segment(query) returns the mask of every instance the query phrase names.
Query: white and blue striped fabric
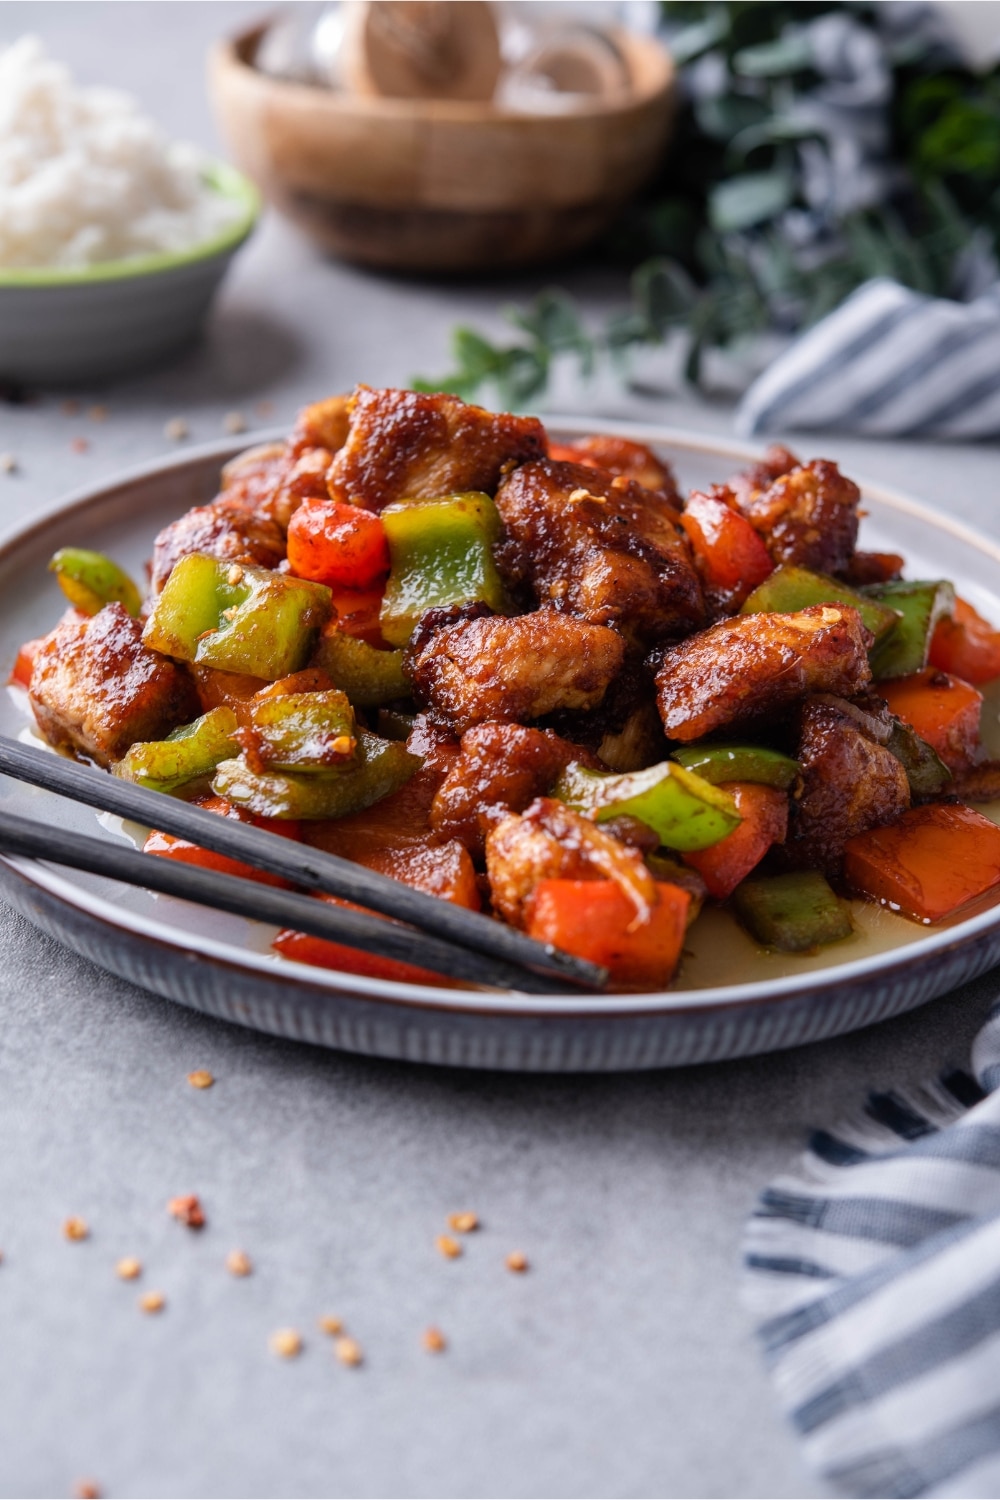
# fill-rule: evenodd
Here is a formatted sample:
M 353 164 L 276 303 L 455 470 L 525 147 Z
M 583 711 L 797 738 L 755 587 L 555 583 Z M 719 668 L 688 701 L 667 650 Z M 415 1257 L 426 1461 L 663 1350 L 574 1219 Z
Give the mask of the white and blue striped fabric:
M 797 1175 L 777 1180 L 763 1193 L 748 1227 L 745 1249 L 747 1303 L 762 1320 L 758 1330 L 777 1395 L 815 1472 L 839 1491 L 852 1496 L 1000 1496 L 1000 1004 L 973 1045 L 972 1075 L 956 1071 L 913 1093 L 872 1094 L 858 1116 L 831 1130 L 817 1130 Z
M 810 427 L 881 436 L 919 436 L 954 439 L 978 439 L 1000 436 L 1000 282 L 968 303 L 927 297 L 884 278 L 863 284 L 832 313 L 802 335 L 758 377 L 744 395 L 737 413 L 737 429 L 747 435 Z

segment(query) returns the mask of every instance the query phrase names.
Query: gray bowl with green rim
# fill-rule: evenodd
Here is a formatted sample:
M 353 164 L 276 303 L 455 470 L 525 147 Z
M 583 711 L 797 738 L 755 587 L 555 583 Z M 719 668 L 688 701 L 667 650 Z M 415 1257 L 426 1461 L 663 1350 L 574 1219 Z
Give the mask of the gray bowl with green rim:
M 139 370 L 175 353 L 195 339 L 233 255 L 251 233 L 261 206 L 256 188 L 241 174 L 224 163 L 211 163 L 204 176 L 211 189 L 235 203 L 241 212 L 224 232 L 191 249 L 102 263 L 82 268 L 0 269 L 0 381 L 29 385 L 87 383 Z

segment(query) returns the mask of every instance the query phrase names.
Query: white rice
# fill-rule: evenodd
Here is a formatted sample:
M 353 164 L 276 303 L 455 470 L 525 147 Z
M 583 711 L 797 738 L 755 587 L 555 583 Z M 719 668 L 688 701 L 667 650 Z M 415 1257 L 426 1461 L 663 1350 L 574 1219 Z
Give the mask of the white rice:
M 129 95 L 106 88 L 76 88 L 67 68 L 49 58 L 38 38 L 27 35 L 0 53 L 0 268 L 78 267 L 193 248 L 218 236 L 240 216 L 242 207 L 209 188 L 202 177 L 205 158 L 195 147 L 170 142 Z

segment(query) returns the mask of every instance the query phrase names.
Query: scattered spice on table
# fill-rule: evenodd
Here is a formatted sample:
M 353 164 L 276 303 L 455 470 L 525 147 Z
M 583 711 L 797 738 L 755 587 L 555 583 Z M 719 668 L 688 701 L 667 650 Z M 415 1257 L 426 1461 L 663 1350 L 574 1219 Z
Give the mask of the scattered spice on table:
M 447 1258 L 459 1258 L 463 1253 L 463 1249 L 459 1242 L 450 1236 L 446 1235 L 439 1235 L 436 1240 L 436 1246 L 440 1253 Z
M 116 1274 L 120 1279 L 128 1281 L 135 1280 L 141 1275 L 142 1269 L 141 1261 L 133 1257 L 125 1257 L 118 1261 L 116 1267 Z
M 251 1275 L 253 1267 L 251 1259 L 245 1251 L 239 1250 L 233 1250 L 227 1255 L 225 1265 L 231 1275 L 238 1277 L 245 1277 Z
M 109 409 L 106 405 L 100 404 L 95 404 L 89 408 L 87 415 L 93 422 L 103 422 L 107 420 L 109 416 Z
M 196 1194 L 176 1196 L 169 1201 L 167 1207 L 170 1214 L 181 1223 L 192 1229 L 201 1229 L 206 1223 L 205 1213 Z
M 424 1332 L 422 1339 L 423 1346 L 428 1352 L 437 1353 L 445 1352 L 448 1343 L 441 1331 L 436 1326 L 430 1326 Z
M 344 1327 L 343 1320 L 337 1317 L 328 1315 L 323 1315 L 318 1320 L 318 1326 L 321 1332 L 330 1336 L 335 1337 L 343 1333 Z
M 0 470 L 8 474 L 15 474 L 18 470 L 18 462 L 14 454 L 9 452 L 0 453 Z
M 66 416 L 74 416 L 79 412 L 80 406 L 80 402 L 73 398 L 62 401 L 60 408 L 61 413 Z
M 73 452 L 79 454 L 87 453 L 90 447 L 90 443 L 87 438 L 80 436 L 73 438 L 70 445 Z
M 155 1290 L 144 1293 L 139 1299 L 139 1306 L 142 1311 L 149 1314 L 158 1314 L 166 1307 L 166 1299 L 163 1293 Z
M 295 1329 L 286 1328 L 277 1331 L 270 1337 L 270 1346 L 273 1352 L 283 1358 L 295 1358 L 301 1353 L 303 1346 L 302 1338 Z
M 82 1241 L 89 1237 L 89 1227 L 84 1219 L 75 1216 L 67 1219 L 63 1226 L 63 1233 L 65 1238 L 71 1241 Z
M 210 1071 L 201 1069 L 193 1071 L 187 1075 L 187 1081 L 193 1088 L 204 1090 L 212 1087 L 215 1081 L 214 1075 Z
M 80 1479 L 74 1486 L 74 1494 L 75 1500 L 101 1500 L 101 1492 L 99 1487 L 93 1479 Z
M 267 399 L 257 400 L 254 408 L 257 415 L 264 417 L 272 416 L 274 412 L 274 402 Z
M 227 433 L 238 434 L 246 431 L 246 423 L 243 414 L 238 411 L 230 411 L 223 417 L 223 428 Z
M 529 1267 L 529 1263 L 525 1254 L 518 1249 L 509 1253 L 506 1259 L 505 1263 L 508 1269 L 515 1273 L 523 1273 L 527 1271 Z
M 350 1367 L 358 1367 L 363 1361 L 363 1352 L 357 1341 L 349 1336 L 343 1335 L 336 1338 L 334 1344 L 335 1357 L 343 1364 Z
M 458 1233 L 465 1234 L 475 1231 L 480 1227 L 480 1222 L 476 1213 L 469 1211 L 451 1213 L 448 1218 L 449 1227 Z
M 185 440 L 189 435 L 188 423 L 182 418 L 176 417 L 167 421 L 164 427 L 164 435 L 169 441 L 179 442 Z

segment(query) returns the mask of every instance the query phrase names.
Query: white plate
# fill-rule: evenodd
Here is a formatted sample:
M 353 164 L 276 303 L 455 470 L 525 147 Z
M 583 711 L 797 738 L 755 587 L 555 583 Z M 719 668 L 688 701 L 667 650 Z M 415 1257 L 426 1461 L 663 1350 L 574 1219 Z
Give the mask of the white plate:
M 365 979 L 286 962 L 269 951 L 274 929 L 94 877 L 20 860 L 1 859 L 0 886 L 7 899 L 40 927 L 115 973 L 195 1009 L 280 1035 L 372 1054 L 447 1064 L 539 1070 L 607 1070 L 681 1064 L 772 1050 L 847 1031 L 922 1004 L 1000 961 L 1000 906 L 929 931 L 868 904 L 854 903 L 858 929 L 853 937 L 810 958 L 764 954 L 721 911 L 704 912 L 692 932 L 692 950 L 675 988 L 659 994 L 563 998 L 425 988 Z M 50 630 L 62 608 L 61 596 L 45 565 L 58 546 L 78 544 L 106 552 L 139 575 L 162 525 L 216 493 L 219 469 L 245 442 L 209 446 L 135 471 L 114 483 L 71 497 L 59 510 L 17 534 L 0 551 L 0 588 L 5 605 L 0 633 L 0 667 L 8 671 L 21 641 Z M 863 547 L 904 553 L 909 577 L 949 577 L 986 616 L 1000 621 L 1000 548 L 961 525 L 879 485 L 864 485 Z M 600 429 L 651 442 L 674 464 L 685 488 L 720 481 L 754 455 L 752 450 L 662 429 L 600 423 Z M 0 789 L 10 810 L 94 833 L 93 811 L 2 779 Z M 0 733 L 30 735 L 23 694 L 10 691 L 0 707 Z M 595 423 L 550 423 L 556 438 L 594 430 Z M 104 828 L 121 837 L 120 825 L 105 817 Z

